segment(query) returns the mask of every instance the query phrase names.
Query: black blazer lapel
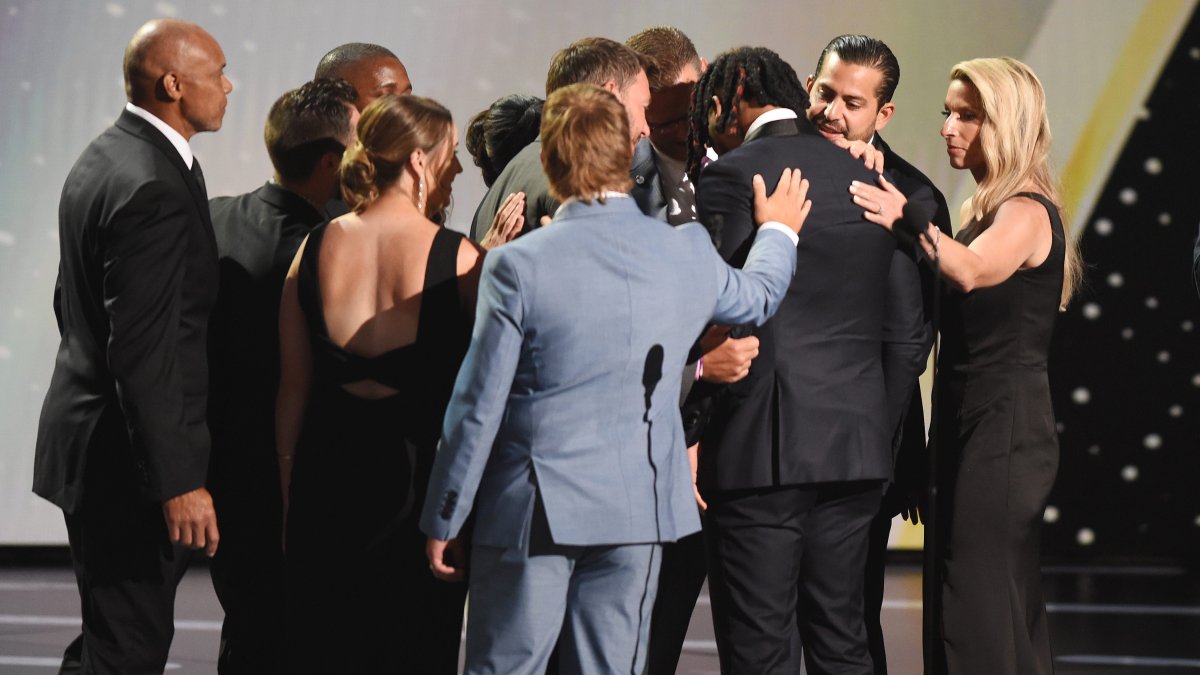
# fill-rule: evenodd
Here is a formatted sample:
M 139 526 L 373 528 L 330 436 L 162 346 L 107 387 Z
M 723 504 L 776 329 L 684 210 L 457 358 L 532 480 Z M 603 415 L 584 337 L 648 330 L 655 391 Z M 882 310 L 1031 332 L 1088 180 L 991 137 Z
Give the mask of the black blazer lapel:
M 178 151 L 162 133 L 147 121 L 127 110 L 123 110 L 116 123 L 117 127 L 151 144 L 164 154 L 175 168 L 179 171 L 211 235 L 212 226 L 206 196 L 189 168 L 184 162 Z
M 747 135 L 743 142 L 749 143 L 762 138 L 785 136 L 794 136 L 799 134 L 798 124 L 796 119 L 788 118 L 769 122 L 755 129 Z

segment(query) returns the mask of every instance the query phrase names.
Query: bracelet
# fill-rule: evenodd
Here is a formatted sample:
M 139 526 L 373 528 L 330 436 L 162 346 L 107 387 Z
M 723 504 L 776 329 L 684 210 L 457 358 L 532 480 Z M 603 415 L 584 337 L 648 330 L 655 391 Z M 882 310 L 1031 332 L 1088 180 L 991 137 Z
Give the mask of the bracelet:
M 695 374 L 695 380 L 698 381 L 702 378 L 703 372 L 703 360 L 702 356 L 697 360 L 697 364 Z

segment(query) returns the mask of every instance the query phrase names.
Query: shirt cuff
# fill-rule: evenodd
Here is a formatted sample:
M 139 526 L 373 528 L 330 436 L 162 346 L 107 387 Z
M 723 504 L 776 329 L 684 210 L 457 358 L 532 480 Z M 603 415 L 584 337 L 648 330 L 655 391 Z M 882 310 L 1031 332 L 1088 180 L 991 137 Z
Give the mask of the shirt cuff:
M 768 230 L 766 229 L 776 230 L 781 232 L 788 236 L 794 246 L 798 244 L 798 235 L 791 229 L 782 223 L 777 221 L 767 221 L 760 226 L 758 230 Z

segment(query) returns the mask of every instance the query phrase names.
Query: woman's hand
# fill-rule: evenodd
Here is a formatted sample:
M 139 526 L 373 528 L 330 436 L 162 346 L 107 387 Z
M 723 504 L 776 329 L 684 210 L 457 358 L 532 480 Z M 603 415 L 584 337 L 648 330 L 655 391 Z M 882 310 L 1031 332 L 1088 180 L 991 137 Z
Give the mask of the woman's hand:
M 844 138 L 839 138 L 832 141 L 835 145 L 849 151 L 852 157 L 862 160 L 865 167 L 878 173 L 882 173 L 884 169 L 884 153 L 870 144 L 864 141 L 851 141 Z
M 894 222 L 902 217 L 904 206 L 907 201 L 906 197 L 881 174 L 878 178 L 881 188 L 857 181 L 852 181 L 849 190 L 853 196 L 854 203 L 864 209 L 864 218 L 891 231 Z
M 525 219 L 525 192 L 515 192 L 507 196 L 493 219 L 492 223 L 480 242 L 483 249 L 490 250 L 514 239 L 521 233 Z

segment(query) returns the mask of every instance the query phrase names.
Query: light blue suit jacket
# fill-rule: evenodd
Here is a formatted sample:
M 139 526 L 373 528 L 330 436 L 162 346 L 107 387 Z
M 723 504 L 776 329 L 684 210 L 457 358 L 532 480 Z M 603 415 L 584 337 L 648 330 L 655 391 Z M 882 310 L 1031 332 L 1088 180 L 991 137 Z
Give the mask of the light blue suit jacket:
M 731 269 L 717 254 L 705 229 L 697 224 L 674 228 L 641 214 L 632 198 L 609 198 L 606 203 L 568 202 L 551 224 L 489 253 L 484 264 L 472 343 L 457 379 L 422 514 L 421 529 L 442 541 L 457 536 L 473 507 L 476 514 L 474 542 L 490 546 L 525 547 L 536 498 L 541 495 L 553 542 L 564 545 L 608 545 L 673 541 L 699 529 L 679 414 L 677 376 L 693 343 L 710 319 L 725 324 L 761 323 L 776 311 L 794 274 L 796 253 L 792 240 L 783 232 L 762 229 L 743 270 Z M 657 380 L 666 380 L 653 388 L 647 425 L 644 376 L 655 345 L 662 348 Z

